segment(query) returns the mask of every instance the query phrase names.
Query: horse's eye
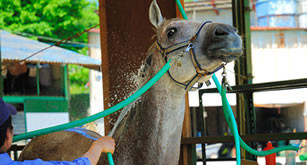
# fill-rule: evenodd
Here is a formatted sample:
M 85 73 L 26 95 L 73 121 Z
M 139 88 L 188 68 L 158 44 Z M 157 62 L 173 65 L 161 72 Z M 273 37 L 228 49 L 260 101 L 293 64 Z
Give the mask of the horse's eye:
M 168 38 L 172 37 L 177 31 L 177 29 L 175 28 L 170 28 L 172 29 L 168 30 L 167 37 L 168 35 Z

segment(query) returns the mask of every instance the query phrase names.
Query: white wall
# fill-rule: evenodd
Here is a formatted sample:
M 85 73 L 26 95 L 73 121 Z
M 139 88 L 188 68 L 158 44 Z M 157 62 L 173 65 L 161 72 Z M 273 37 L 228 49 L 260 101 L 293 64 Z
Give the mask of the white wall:
M 90 90 L 90 104 L 89 115 L 92 115 L 102 111 L 104 109 L 103 100 L 103 90 L 102 88 L 103 84 L 102 77 L 102 72 L 94 70 L 90 70 L 89 76 L 90 80 L 90 86 L 89 84 Z M 100 38 L 100 33 L 98 32 L 89 32 L 88 35 L 89 40 L 88 41 L 90 46 L 89 49 L 89 56 L 95 59 L 97 59 L 101 60 Z M 105 120 L 101 119 L 95 122 L 96 126 L 96 130 L 93 131 L 95 131 L 102 135 L 104 135 L 104 121 Z
M 216 22 L 224 23 L 232 25 L 232 15 L 231 8 L 229 8 L 225 9 L 219 10 L 219 15 L 216 14 L 214 10 L 204 10 L 200 11 L 192 10 L 188 12 L 187 13 L 188 18 L 191 20 L 195 20 L 203 22 L 204 21 L 208 20 Z
M 25 117 L 26 119 L 26 126 L 27 132 L 35 131 L 36 130 L 50 127 L 62 124 L 68 123 L 69 121 L 69 116 L 68 112 L 27 112 Z

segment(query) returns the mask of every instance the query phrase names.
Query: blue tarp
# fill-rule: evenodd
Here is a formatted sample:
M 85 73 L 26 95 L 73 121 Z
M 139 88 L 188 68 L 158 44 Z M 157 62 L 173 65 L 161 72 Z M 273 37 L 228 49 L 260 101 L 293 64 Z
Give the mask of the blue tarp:
M 42 49 L 50 46 L 50 45 L 34 40 L 20 36 L 12 34 L 6 31 L 0 30 L 0 37 L 1 45 L 0 43 L 1 57 L 1 61 L 20 61 L 28 57 L 32 54 L 37 52 Z M 79 54 L 73 51 L 54 46 L 26 60 L 26 62 L 31 63 L 37 63 L 60 64 L 76 64 L 90 68 L 97 69 L 101 66 L 101 61 L 91 58 L 91 57 Z

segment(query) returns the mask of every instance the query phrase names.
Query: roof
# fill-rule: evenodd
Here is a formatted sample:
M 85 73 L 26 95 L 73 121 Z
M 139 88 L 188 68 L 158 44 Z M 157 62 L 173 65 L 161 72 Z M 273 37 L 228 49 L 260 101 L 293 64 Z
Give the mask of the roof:
M 92 29 L 90 29 L 89 32 L 98 33 L 100 33 L 100 29 L 94 28 Z
M 13 62 L 20 61 L 26 59 L 26 62 L 35 63 L 61 64 L 75 64 L 90 68 L 99 70 L 101 63 L 101 61 L 75 52 L 70 50 L 54 46 L 31 57 L 27 59 L 26 58 L 35 53 L 47 47 L 50 47 L 50 45 L 34 40 L 20 36 L 12 34 L 6 31 L 0 30 L 0 38 L 1 42 L 0 46 L 1 52 L 1 57 L 2 61 Z

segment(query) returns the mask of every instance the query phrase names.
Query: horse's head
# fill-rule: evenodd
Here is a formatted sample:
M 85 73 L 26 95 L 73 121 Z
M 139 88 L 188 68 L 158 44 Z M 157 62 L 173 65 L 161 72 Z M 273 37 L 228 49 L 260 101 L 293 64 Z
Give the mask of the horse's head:
M 229 25 L 220 23 L 204 22 L 205 23 L 198 22 L 175 19 L 169 20 L 163 20 L 163 18 L 159 8 L 155 0 L 153 1 L 150 7 L 149 18 L 151 23 L 156 29 L 156 34 L 157 40 L 156 44 L 158 49 L 162 55 L 169 59 L 172 59 L 173 65 L 170 70 L 170 75 L 176 80 L 185 84 L 189 83 L 195 76 L 207 75 L 201 78 L 197 78 L 198 82 L 203 82 L 209 79 L 211 74 L 224 63 L 230 62 L 242 54 L 242 41 L 235 28 Z M 196 82 L 195 78 L 192 85 Z

